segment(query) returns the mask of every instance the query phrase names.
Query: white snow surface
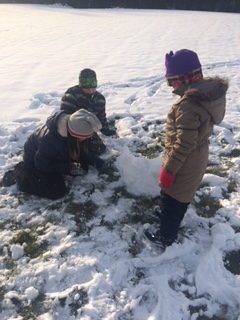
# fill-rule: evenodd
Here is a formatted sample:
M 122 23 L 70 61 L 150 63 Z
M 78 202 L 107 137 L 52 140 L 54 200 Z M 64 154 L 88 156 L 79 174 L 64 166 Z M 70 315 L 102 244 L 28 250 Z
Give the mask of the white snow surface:
M 227 254 L 240 251 L 240 211 L 239 174 L 240 126 L 239 121 L 240 99 L 240 14 L 227 13 L 178 11 L 173 10 L 75 9 L 59 6 L 0 4 L 0 95 L 1 99 L 0 118 L 0 176 L 22 159 L 21 150 L 28 135 L 46 120 L 48 116 L 59 109 L 61 98 L 68 87 L 77 84 L 80 70 L 92 67 L 98 74 L 98 89 L 106 98 L 107 118 L 115 123 L 119 137 L 102 137 L 108 146 L 108 151 L 102 158 L 115 157 L 118 171 L 110 181 L 108 175 L 100 175 L 92 167 L 86 176 L 69 179 L 71 194 L 58 201 L 52 201 L 20 193 L 15 186 L 0 188 L 0 319 L 5 320 L 17 319 L 58 320 L 155 320 L 240 319 L 240 267 L 238 258 L 238 273 L 231 272 L 224 261 Z M 176 98 L 164 81 L 164 56 L 171 50 L 175 51 L 185 48 L 197 51 L 205 76 L 220 76 L 228 78 L 230 82 L 227 98 L 227 111 L 223 122 L 214 128 L 214 132 L 210 139 L 210 151 L 209 164 L 220 170 L 207 172 L 183 221 L 185 233 L 182 243 L 174 244 L 163 252 L 149 245 L 141 236 L 146 223 L 153 224 L 149 214 L 157 202 L 159 193 L 158 176 L 162 159 L 164 124 L 167 112 Z M 198 207 L 203 196 L 219 203 L 213 215 L 207 215 L 211 210 L 211 202 Z M 153 157 L 147 157 L 143 152 L 139 152 L 142 148 L 160 151 Z M 83 220 L 85 228 L 81 229 Z

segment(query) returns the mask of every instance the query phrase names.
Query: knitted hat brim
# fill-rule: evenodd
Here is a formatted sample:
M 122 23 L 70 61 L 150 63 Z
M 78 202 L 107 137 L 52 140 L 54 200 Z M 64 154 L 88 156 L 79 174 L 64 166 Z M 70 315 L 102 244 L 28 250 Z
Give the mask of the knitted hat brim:
M 85 138 L 85 139 L 89 138 L 93 136 L 93 132 L 92 134 L 83 135 L 85 134 L 78 134 L 72 131 L 71 130 L 68 126 L 67 129 L 70 135 L 76 138 Z

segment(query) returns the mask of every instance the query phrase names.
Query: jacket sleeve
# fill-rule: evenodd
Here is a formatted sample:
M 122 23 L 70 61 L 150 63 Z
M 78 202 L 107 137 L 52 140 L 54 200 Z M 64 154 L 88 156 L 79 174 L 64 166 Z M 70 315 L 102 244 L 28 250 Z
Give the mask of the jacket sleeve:
M 78 110 L 78 102 L 75 96 L 71 93 L 67 91 L 63 96 L 61 100 L 60 110 L 63 110 L 68 113 L 71 114 Z
M 38 151 L 35 153 L 34 162 L 35 167 L 39 170 L 43 172 L 50 173 L 56 173 L 69 174 L 70 170 L 70 166 L 69 161 L 62 159 L 62 158 L 59 154 L 59 152 L 54 143 L 49 143 L 46 141 L 42 141 L 44 142 L 40 143 Z
M 104 112 L 103 110 L 99 116 L 99 119 L 102 125 L 102 129 L 100 131 L 104 134 L 108 134 L 109 130 L 109 126 L 106 116 L 105 108 L 104 107 Z
M 183 103 L 176 106 L 172 110 L 168 115 L 166 127 L 166 134 L 169 137 L 168 129 L 172 133 L 171 128 L 174 126 L 175 135 L 173 141 L 167 141 L 168 147 L 165 153 L 164 157 L 163 164 L 164 169 L 175 174 L 177 173 L 184 163 L 189 154 L 196 148 L 199 134 L 200 120 L 199 115 L 194 107 L 185 103 Z
M 95 98 L 93 100 L 94 105 L 94 109 L 98 118 L 102 125 L 102 129 L 100 130 L 103 134 L 107 134 L 109 131 L 109 126 L 106 115 L 106 100 L 104 96 L 98 92 L 95 94 Z

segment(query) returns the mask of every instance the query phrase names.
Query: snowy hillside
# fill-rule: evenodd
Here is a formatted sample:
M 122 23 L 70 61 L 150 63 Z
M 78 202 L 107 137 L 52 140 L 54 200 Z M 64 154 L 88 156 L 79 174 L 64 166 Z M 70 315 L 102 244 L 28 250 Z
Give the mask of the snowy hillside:
M 29 134 L 45 121 L 48 116 L 59 109 L 61 98 L 67 88 L 77 83 L 79 71 L 86 67 L 93 68 L 98 74 L 98 89 L 107 98 L 107 113 L 110 123 L 117 128 L 118 137 L 102 137 L 109 148 L 103 158 L 116 157 L 116 170 L 100 175 L 93 167 L 84 177 L 66 178 L 72 191 L 61 200 L 52 201 L 20 193 L 15 186 L 0 188 L 0 319 L 5 320 L 56 320 L 77 319 L 88 320 L 240 320 L 240 195 L 239 191 L 240 141 L 239 111 L 240 107 L 240 22 L 238 14 L 157 10 L 76 10 L 59 6 L 15 5 L 0 4 L 0 68 L 1 72 L 0 93 L 1 97 L 0 152 L 0 176 L 22 159 L 22 147 Z M 210 140 L 210 154 L 208 168 L 201 185 L 186 215 L 181 230 L 184 240 L 182 244 L 174 244 L 163 253 L 158 249 L 149 246 L 142 236 L 143 228 L 148 224 L 158 225 L 152 211 L 159 201 L 158 175 L 164 148 L 164 126 L 167 112 L 176 98 L 164 81 L 164 57 L 166 52 L 187 48 L 197 52 L 206 76 L 220 75 L 229 79 L 230 85 L 227 97 L 227 113 L 220 126 L 216 126 Z

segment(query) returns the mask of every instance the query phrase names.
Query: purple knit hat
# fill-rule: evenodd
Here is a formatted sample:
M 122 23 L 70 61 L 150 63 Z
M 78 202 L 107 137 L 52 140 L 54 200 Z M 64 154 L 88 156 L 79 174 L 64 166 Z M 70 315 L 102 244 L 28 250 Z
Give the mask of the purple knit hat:
M 201 70 L 201 65 L 199 61 L 198 57 L 196 53 L 187 49 L 181 49 L 183 50 L 176 51 L 175 54 L 171 50 L 165 57 L 166 74 L 165 76 L 166 78 L 181 75 L 186 75 L 186 76 L 193 71 L 199 69 Z

